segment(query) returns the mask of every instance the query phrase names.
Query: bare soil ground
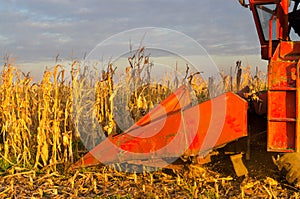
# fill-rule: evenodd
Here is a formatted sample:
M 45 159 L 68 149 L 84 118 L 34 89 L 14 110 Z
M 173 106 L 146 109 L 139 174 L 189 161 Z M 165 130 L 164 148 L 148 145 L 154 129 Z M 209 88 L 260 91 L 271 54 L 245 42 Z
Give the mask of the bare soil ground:
M 225 155 L 219 155 L 218 157 L 214 158 L 212 162 L 208 164 L 208 168 L 223 175 L 229 175 L 234 177 L 232 184 L 234 191 L 232 191 L 231 196 L 237 196 L 237 198 L 300 198 L 300 190 L 286 181 L 284 174 L 279 171 L 277 167 L 273 162 L 272 157 L 277 157 L 281 153 L 267 152 L 266 138 L 267 140 L 266 134 L 262 134 L 257 136 L 251 140 L 251 151 L 250 160 L 246 160 L 243 156 L 243 161 L 249 172 L 248 176 L 238 177 L 234 174 L 234 168 L 231 162 L 229 157 Z M 222 148 L 220 153 L 224 152 Z

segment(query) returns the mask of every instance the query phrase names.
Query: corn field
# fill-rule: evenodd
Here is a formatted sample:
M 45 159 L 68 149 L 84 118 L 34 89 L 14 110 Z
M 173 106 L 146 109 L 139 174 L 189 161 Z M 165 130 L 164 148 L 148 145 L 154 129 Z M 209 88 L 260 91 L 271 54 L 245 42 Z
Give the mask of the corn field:
M 194 104 L 202 102 L 223 92 L 231 91 L 236 92 L 248 85 L 249 92 L 244 95 L 249 100 L 257 100 L 256 93 L 267 89 L 266 82 L 266 75 L 257 70 L 253 76 L 250 66 L 243 67 L 239 60 L 228 75 L 221 71 L 220 76 L 222 81 L 218 81 L 212 76 L 207 82 L 201 77 L 201 72 L 191 72 L 187 65 L 181 77 L 169 75 L 160 80 L 153 80 L 151 70 L 153 65 L 149 56 L 145 55 L 144 49 L 140 48 L 128 58 L 129 67 L 125 68 L 123 78 L 116 77 L 117 67 L 110 63 L 103 71 L 90 71 L 89 66 L 82 66 L 81 61 L 73 61 L 68 66 L 57 65 L 51 69 L 45 70 L 40 81 L 34 82 L 29 73 L 25 74 L 19 70 L 11 63 L 5 63 L 1 71 L 0 90 L 0 193 L 0 197 L 51 197 L 62 198 L 66 197 L 135 198 L 143 195 L 147 198 L 164 198 L 175 197 L 179 195 L 191 198 L 219 198 L 230 195 L 239 195 L 235 198 L 247 198 L 247 193 L 251 192 L 266 197 L 280 196 L 299 197 L 295 192 L 285 192 L 283 187 L 275 180 L 271 178 L 260 180 L 249 178 L 240 185 L 234 185 L 234 179 L 229 176 L 224 176 L 201 167 L 190 165 L 183 171 L 157 171 L 153 173 L 127 174 L 105 166 L 68 171 L 70 165 L 83 156 L 86 152 L 110 134 L 119 133 L 125 130 L 168 96 L 182 84 L 189 85 Z M 121 127 L 117 121 L 123 118 Z M 88 147 L 83 143 L 89 143 Z M 261 185 L 266 188 L 260 189 Z
M 0 101 L 1 115 L 0 119 L 1 137 L 0 141 L 1 169 L 5 170 L 9 166 L 16 165 L 28 168 L 41 168 L 46 167 L 56 170 L 57 166 L 67 167 L 82 155 L 84 148 L 81 144 L 80 139 L 89 140 L 93 147 L 108 134 L 119 132 L 127 128 L 140 118 L 182 84 L 190 84 L 196 103 L 209 99 L 211 92 L 215 92 L 221 88 L 226 91 L 235 91 L 247 85 L 251 87 L 251 91 L 256 92 L 266 88 L 265 81 L 261 81 L 257 74 L 253 79 L 249 67 L 244 68 L 243 78 L 239 71 L 236 77 L 221 74 L 223 82 L 214 83 L 212 79 L 206 83 L 197 73 L 190 75 L 187 67 L 184 79 L 180 81 L 177 76 L 162 83 L 150 82 L 152 64 L 149 57 L 144 55 L 144 48 L 141 48 L 128 58 L 129 66 L 125 72 L 125 77 L 116 85 L 113 80 L 116 68 L 109 64 L 106 71 L 91 74 L 87 67 L 80 69 L 80 62 L 75 61 L 69 65 L 69 71 L 61 65 L 57 65 L 51 70 L 45 70 L 41 82 L 34 82 L 29 74 L 25 74 L 18 70 L 8 63 L 4 65 L 1 73 L 0 92 Z M 123 116 L 128 111 L 133 121 L 121 121 L 124 125 L 121 129 L 115 122 L 115 115 Z M 93 120 L 97 120 L 102 131 L 95 129 L 94 133 L 86 132 L 84 128 L 75 128 L 95 125 Z M 84 117 L 85 112 L 94 112 L 94 118 Z M 67 81 L 65 76 L 67 72 L 71 74 L 71 79 Z M 73 114 L 73 108 L 79 109 L 78 114 Z M 237 66 L 240 71 L 242 66 Z M 118 111 L 113 107 L 119 107 Z M 87 106 L 90 110 L 85 110 Z

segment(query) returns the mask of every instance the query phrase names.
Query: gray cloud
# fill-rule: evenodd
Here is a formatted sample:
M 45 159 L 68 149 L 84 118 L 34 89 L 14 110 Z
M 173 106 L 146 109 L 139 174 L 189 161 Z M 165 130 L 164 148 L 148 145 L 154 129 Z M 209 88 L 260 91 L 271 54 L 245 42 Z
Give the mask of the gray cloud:
M 82 58 L 83 54 L 89 51 L 97 44 L 115 33 L 133 28 L 148 26 L 162 27 L 176 30 L 184 33 L 193 38 L 206 48 L 209 53 L 215 55 L 241 55 L 248 54 L 250 55 L 259 53 L 259 47 L 255 30 L 249 10 L 243 8 L 239 5 L 237 0 L 226 1 L 216 0 L 192 0 L 188 1 L 182 0 L 175 0 L 171 1 L 163 0 L 154 0 L 150 1 L 142 0 L 89 0 L 85 1 L 73 0 L 33 0 L 19 1 L 7 0 L 2 2 L 0 10 L 0 46 L 3 51 L 7 51 L 12 53 L 22 60 L 53 59 L 58 52 L 64 57 L 69 57 L 73 51 L 76 58 Z

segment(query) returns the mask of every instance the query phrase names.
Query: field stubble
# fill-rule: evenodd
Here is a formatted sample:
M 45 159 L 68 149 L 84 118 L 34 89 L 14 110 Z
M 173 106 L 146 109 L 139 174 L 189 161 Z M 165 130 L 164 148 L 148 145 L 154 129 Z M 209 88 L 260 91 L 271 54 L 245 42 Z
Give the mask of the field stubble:
M 25 74 L 18 70 L 9 63 L 5 64 L 1 73 L 0 92 L 0 197 L 34 198 L 45 197 L 63 198 L 68 197 L 79 198 L 83 197 L 92 198 L 172 198 L 176 197 L 189 198 L 249 198 L 255 196 L 265 198 L 300 198 L 297 190 L 293 187 L 284 186 L 278 182 L 279 178 L 267 176 L 258 179 L 253 176 L 245 178 L 233 178 L 234 173 L 227 173 L 217 169 L 212 165 L 203 166 L 186 164 L 181 171 L 163 169 L 155 172 L 138 174 L 126 173 L 101 165 L 96 167 L 69 171 L 69 166 L 81 157 L 86 151 L 82 139 L 94 146 L 109 133 L 116 133 L 121 130 L 115 121 L 115 111 L 123 112 L 128 111 L 135 122 L 168 95 L 182 84 L 189 84 L 194 98 L 192 103 L 198 103 L 225 91 L 236 91 L 248 85 L 250 91 L 246 97 L 250 100 L 257 100 L 255 93 L 267 89 L 265 75 L 258 71 L 252 78 L 250 66 L 242 67 L 239 61 L 229 76 L 221 73 L 222 82 L 215 82 L 212 76 L 207 83 L 202 79 L 199 72 L 190 73 L 188 65 L 181 80 L 176 76 L 172 78 L 168 77 L 160 81 L 152 81 L 151 76 L 151 69 L 153 65 L 142 47 L 128 59 L 129 65 L 125 73 L 125 79 L 119 82 L 124 88 L 113 81 L 116 69 L 112 64 L 108 65 L 106 70 L 91 74 L 87 68 L 80 68 L 80 63 L 75 61 L 66 67 L 58 64 L 51 70 L 46 70 L 40 82 L 34 82 L 29 74 Z M 92 133 L 81 127 L 83 121 L 93 125 L 93 120 L 99 123 L 103 133 L 96 131 Z M 66 68 L 70 68 L 71 79 L 67 82 L 65 76 Z M 92 120 L 89 116 L 84 117 L 84 113 L 90 111 L 94 112 Z M 125 120 L 123 128 L 127 128 L 133 123 Z M 130 87 L 130 92 L 119 92 L 119 96 L 114 94 L 116 90 L 125 91 Z M 85 110 L 86 104 L 90 104 L 93 110 Z M 226 169 L 220 164 L 216 160 L 213 164 Z M 125 104 L 121 110 L 114 107 L 121 107 Z M 78 110 L 74 115 L 74 108 Z

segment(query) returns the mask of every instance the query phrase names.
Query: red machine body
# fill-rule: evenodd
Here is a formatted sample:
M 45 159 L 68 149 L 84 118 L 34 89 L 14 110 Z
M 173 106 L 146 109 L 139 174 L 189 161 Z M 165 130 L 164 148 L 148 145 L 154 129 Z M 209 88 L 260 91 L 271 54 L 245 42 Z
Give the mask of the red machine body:
M 297 9 L 299 2 L 298 0 L 291 1 L 287 0 L 250 0 L 249 5 L 252 12 L 261 45 L 261 53 L 262 59 L 269 60 L 268 71 L 268 83 L 269 87 L 268 92 L 268 109 L 267 113 L 268 121 L 267 127 L 268 139 L 268 151 L 285 152 L 300 152 L 300 90 L 299 69 L 300 65 L 299 61 L 300 55 L 300 41 L 291 41 L 290 34 L 292 28 L 293 28 L 296 32 L 300 25 L 293 22 L 295 27 L 292 27 L 291 17 L 289 13 L 297 14 L 298 17 Z
M 106 164 L 125 162 L 138 163 L 141 161 L 150 161 L 147 163 L 143 162 L 143 165 L 154 165 L 153 162 L 158 159 L 173 158 L 178 158 L 183 155 L 204 157 L 214 148 L 221 146 L 227 143 L 242 137 L 247 136 L 247 102 L 234 93 L 229 92 L 210 100 L 195 106 L 190 106 L 190 91 L 186 86 L 182 86 L 141 119 L 135 124 L 123 133 L 115 135 L 111 135 L 93 149 L 80 160 L 71 167 L 73 168 L 93 165 L 101 163 Z

